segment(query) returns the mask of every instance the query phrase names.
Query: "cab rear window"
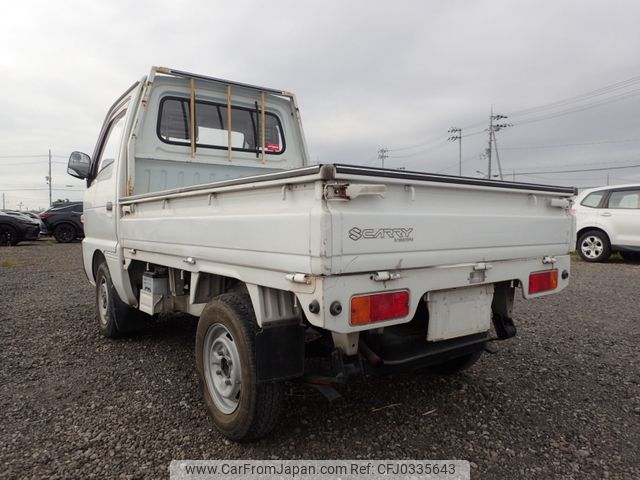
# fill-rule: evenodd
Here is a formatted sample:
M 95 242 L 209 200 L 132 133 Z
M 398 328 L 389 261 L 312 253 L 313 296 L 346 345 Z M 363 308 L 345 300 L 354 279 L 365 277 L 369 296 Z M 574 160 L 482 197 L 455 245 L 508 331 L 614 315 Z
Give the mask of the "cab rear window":
M 227 105 L 211 102 L 195 101 L 195 126 L 196 146 L 205 148 L 222 149 L 228 149 L 228 124 Z M 190 145 L 190 117 L 189 98 L 166 97 L 161 101 L 157 129 L 157 134 L 162 141 L 169 144 Z M 236 106 L 231 107 L 231 145 L 233 151 L 259 152 L 262 144 L 261 136 L 263 129 L 259 107 L 253 109 Z M 265 111 L 264 136 L 265 154 L 282 154 L 285 149 L 285 141 L 281 122 L 275 114 Z

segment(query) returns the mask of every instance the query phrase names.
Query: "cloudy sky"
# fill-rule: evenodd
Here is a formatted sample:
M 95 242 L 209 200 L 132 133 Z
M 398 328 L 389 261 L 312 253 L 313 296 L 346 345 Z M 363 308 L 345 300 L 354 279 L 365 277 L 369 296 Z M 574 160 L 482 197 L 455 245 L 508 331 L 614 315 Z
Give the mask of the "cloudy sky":
M 386 167 L 458 174 L 458 145 L 447 141 L 449 127 L 462 127 L 462 174 L 476 177 L 486 174 L 487 125 L 491 107 L 514 125 L 496 134 L 504 177 L 521 181 L 586 186 L 640 181 L 640 150 L 640 3 L 633 1 L 425 1 L 179 1 L 23 1 L 4 4 L 0 24 L 0 192 L 5 192 L 7 208 L 45 208 L 49 202 L 46 182 L 48 149 L 52 150 L 54 198 L 82 199 L 82 183 L 65 174 L 66 159 L 72 150 L 91 152 L 107 108 L 128 86 L 157 65 L 294 91 L 298 96 L 312 161 L 324 163 L 349 163 L 379 166 L 378 148 L 390 149 Z

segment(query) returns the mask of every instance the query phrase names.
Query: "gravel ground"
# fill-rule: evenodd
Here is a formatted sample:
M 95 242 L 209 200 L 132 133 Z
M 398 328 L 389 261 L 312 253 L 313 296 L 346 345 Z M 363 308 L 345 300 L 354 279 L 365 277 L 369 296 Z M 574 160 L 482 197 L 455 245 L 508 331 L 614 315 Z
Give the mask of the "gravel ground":
M 270 437 L 250 444 L 229 443 L 212 426 L 200 395 L 194 363 L 195 321 L 178 317 L 161 323 L 139 335 L 115 341 L 100 337 L 94 324 L 93 291 L 82 272 L 80 243 L 65 245 L 42 241 L 0 249 L 0 407 L 2 414 L 0 457 L 2 478 L 166 478 L 170 459 L 271 458 L 327 459 L 469 459 L 472 463 L 472 478 L 640 479 L 640 314 L 637 306 L 640 281 L 640 264 L 611 263 L 594 265 L 574 260 L 572 286 L 560 294 L 537 300 L 516 302 L 518 337 L 498 344 L 498 354 L 484 356 L 472 370 L 447 378 L 404 376 L 364 379 L 340 389 L 344 397 L 331 405 L 318 392 L 302 385 L 290 386 L 287 409 L 279 427 Z

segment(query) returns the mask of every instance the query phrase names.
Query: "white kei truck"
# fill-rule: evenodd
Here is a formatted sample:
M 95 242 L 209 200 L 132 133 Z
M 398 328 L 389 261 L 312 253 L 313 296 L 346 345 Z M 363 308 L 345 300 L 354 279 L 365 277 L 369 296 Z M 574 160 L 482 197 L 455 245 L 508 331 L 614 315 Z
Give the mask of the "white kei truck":
M 67 173 L 85 180 L 83 262 L 89 281 L 95 286 L 98 327 L 103 335 L 112 338 L 139 327 L 149 316 L 177 312 L 199 317 L 196 335 L 196 364 L 205 401 L 217 428 L 230 440 L 251 440 L 265 435 L 276 425 L 284 400 L 284 381 L 305 378 L 305 357 L 325 355 L 330 374 L 309 380 L 327 386 L 356 375 L 428 370 L 448 374 L 471 366 L 491 341 L 516 335 L 512 312 L 516 290 L 528 299 L 558 292 L 568 285 L 575 226 L 570 210 L 574 188 L 489 180 L 339 164 L 310 165 L 296 97 L 291 93 L 155 66 L 150 73 L 131 86 L 109 109 L 92 156 L 73 151 Z

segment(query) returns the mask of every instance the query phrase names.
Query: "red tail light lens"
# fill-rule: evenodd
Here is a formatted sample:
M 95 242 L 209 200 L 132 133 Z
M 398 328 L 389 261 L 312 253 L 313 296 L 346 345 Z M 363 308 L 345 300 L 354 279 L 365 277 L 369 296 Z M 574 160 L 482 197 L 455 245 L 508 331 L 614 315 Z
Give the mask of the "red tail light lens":
M 529 277 L 529 284 L 528 293 L 533 294 L 556 289 L 558 285 L 558 270 L 551 270 L 531 273 Z
M 39 218 L 44 219 L 48 218 L 51 215 L 46 213 L 41 213 L 40 215 L 39 213 Z
M 351 302 L 351 310 L 350 321 L 351 325 L 365 325 L 370 323 L 404 317 L 409 314 L 410 298 L 408 290 L 394 292 L 366 295 L 361 295 L 352 297 Z

